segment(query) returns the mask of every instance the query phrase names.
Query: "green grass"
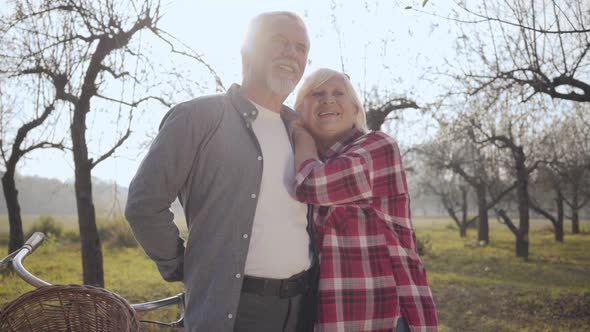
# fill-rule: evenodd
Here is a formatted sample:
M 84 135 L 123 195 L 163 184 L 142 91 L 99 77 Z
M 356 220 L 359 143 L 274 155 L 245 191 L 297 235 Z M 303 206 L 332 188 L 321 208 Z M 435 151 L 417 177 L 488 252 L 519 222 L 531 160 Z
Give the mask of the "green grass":
M 515 257 L 515 238 L 507 229 L 493 228 L 490 234 L 490 246 L 478 246 L 475 230 L 468 232 L 468 238 L 463 240 L 458 237 L 458 231 L 445 228 L 418 228 L 418 237 L 430 236 L 431 251 L 422 257 L 428 269 L 428 277 L 438 309 L 442 331 L 590 331 L 590 256 L 587 251 L 590 247 L 590 236 L 588 232 L 574 236 L 566 232 L 565 243 L 557 243 L 546 227 L 533 227 L 530 233 L 530 256 L 528 262 Z
M 105 287 L 127 299 L 130 303 L 137 303 L 172 296 L 182 291 L 182 285 L 178 283 L 168 283 L 162 280 L 155 266 L 139 248 L 105 248 L 103 252 L 104 262 Z M 69 243 L 61 243 L 53 238 L 45 243 L 32 255 L 26 259 L 25 266 L 34 274 L 45 281 L 56 284 L 65 284 L 80 283 L 82 279 L 82 270 L 79 246 Z M 0 307 L 24 293 L 33 289 L 12 272 L 2 268 L 0 272 Z M 178 310 L 173 308 L 159 310 L 144 316 L 148 319 L 159 319 L 165 321 L 175 321 L 178 316 Z
M 418 219 L 416 223 L 418 238 L 430 237 L 430 248 L 423 258 L 428 271 L 428 276 L 438 310 L 442 331 L 590 331 L 590 229 L 587 222 L 582 224 L 583 234 L 572 236 L 566 226 L 565 243 L 556 243 L 545 223 L 537 223 L 530 231 L 530 257 L 527 262 L 514 256 L 514 236 L 504 227 L 492 226 L 490 233 L 491 245 L 481 246 L 477 243 L 475 230 L 469 229 L 467 239 L 460 239 L 457 230 L 447 226 L 451 223 L 448 219 Z M 154 264 L 137 248 L 107 248 L 103 250 L 106 287 L 133 302 L 141 302 L 174 295 L 182 290 L 179 283 L 167 283 L 162 280 Z M 53 283 L 79 283 L 82 278 L 80 255 L 78 245 L 64 243 L 53 239 L 44 245 L 26 261 L 26 266 L 41 278 Z M 2 269 L 0 276 L 0 306 L 33 289 L 12 273 Z M 170 321 L 175 319 L 177 311 L 170 310 L 154 314 Z

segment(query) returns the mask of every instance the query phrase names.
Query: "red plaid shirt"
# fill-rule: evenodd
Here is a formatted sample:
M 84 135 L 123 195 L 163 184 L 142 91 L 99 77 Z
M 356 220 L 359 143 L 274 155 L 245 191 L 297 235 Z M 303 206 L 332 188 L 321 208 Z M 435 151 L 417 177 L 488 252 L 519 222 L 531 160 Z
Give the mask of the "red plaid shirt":
M 320 279 L 316 331 L 394 331 L 399 317 L 403 317 L 413 331 L 437 331 L 438 321 L 435 307 L 427 280 L 425 269 L 417 253 L 417 244 L 410 217 L 409 198 L 404 170 L 398 146 L 392 138 L 382 132 L 372 132 L 365 135 L 357 129 L 353 129 L 326 153 L 325 160 L 309 159 L 302 164 L 297 173 L 295 188 L 298 200 L 315 205 L 315 232 L 320 255 Z

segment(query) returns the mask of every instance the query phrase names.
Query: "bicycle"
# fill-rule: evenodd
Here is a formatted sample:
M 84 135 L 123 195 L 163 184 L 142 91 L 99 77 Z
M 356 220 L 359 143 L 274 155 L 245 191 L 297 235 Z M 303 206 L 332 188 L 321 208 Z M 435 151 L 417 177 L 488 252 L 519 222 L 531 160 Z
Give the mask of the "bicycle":
M 122 297 L 111 291 L 101 288 L 91 286 L 75 284 L 67 285 L 53 285 L 35 276 L 24 267 L 23 260 L 34 252 L 45 240 L 45 234 L 36 231 L 26 242 L 22 247 L 0 260 L 0 268 L 12 262 L 12 267 L 19 277 L 36 288 L 7 303 L 0 311 L 0 331 L 65 331 L 89 331 L 93 332 L 106 331 L 147 331 L 146 323 L 178 329 L 184 328 L 184 292 L 171 297 L 142 303 L 131 304 Z M 181 311 L 178 320 L 171 322 L 163 322 L 138 318 L 137 313 L 150 311 L 177 304 Z

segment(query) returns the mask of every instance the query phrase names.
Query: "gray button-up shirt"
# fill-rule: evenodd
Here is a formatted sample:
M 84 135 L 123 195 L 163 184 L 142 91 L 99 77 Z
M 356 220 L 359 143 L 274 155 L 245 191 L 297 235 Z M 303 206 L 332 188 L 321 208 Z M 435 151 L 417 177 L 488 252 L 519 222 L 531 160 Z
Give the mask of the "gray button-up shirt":
M 251 232 L 263 172 L 262 152 L 250 124 L 258 114 L 255 106 L 239 94 L 239 85 L 233 85 L 226 94 L 202 97 L 177 105 L 167 113 L 162 122 L 159 132 L 131 183 L 125 213 L 135 236 L 149 257 L 155 261 L 163 278 L 169 281 L 184 281 L 187 309 L 185 321 L 190 331 L 232 331 L 236 315 Z M 177 196 L 183 206 L 189 231 L 186 248 L 174 222 L 170 206 Z M 290 108 L 283 107 L 280 114 L 287 128 L 296 115 Z

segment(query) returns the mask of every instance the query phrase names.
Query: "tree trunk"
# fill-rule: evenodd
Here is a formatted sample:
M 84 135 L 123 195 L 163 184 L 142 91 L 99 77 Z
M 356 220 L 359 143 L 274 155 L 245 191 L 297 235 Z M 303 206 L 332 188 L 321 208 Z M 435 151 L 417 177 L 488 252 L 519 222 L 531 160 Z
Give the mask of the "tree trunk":
M 463 185 L 460 189 L 462 194 L 462 216 L 460 228 L 460 234 L 461 238 L 465 238 L 467 235 L 467 229 L 468 223 L 467 225 L 468 209 L 468 191 Z
M 560 242 L 564 242 L 564 229 L 563 225 L 564 221 L 564 200 L 562 192 L 558 188 L 557 193 L 556 201 L 557 209 L 557 217 L 555 227 L 555 241 Z
M 460 225 L 460 237 L 462 238 L 466 238 L 467 236 L 467 225 L 468 224 L 464 223 Z
M 24 243 L 24 239 L 22 222 L 19 202 L 18 201 L 18 190 L 16 189 L 15 178 L 14 179 L 15 173 L 13 169 L 7 169 L 6 173 L 2 177 L 2 185 L 7 208 L 9 223 L 9 235 L 8 254 L 20 248 Z
M 571 211 L 572 215 L 572 234 L 580 234 L 579 217 L 578 194 L 577 190 L 574 190 L 572 201 Z
M 385 120 L 387 114 L 376 109 L 372 109 L 366 112 L 366 114 L 367 126 L 369 130 L 374 131 L 380 131 L 381 127 Z
M 476 192 L 478 204 L 478 241 L 489 245 L 489 232 L 488 209 L 486 195 L 486 190 L 485 185 L 481 184 L 476 187 Z
M 519 230 L 519 234 L 516 238 L 516 256 L 524 258 L 526 260 L 528 259 L 529 249 L 529 247 L 528 234 L 525 233 Z
M 530 218 L 529 213 L 528 175 L 525 163 L 525 156 L 522 147 L 518 146 L 513 151 L 515 163 L 517 182 L 517 198 L 519 214 L 519 231 L 516 242 L 516 256 L 528 259 L 528 247 L 529 243 L 528 239 L 529 227 L 529 222 Z
M 579 214 L 577 209 L 572 208 L 572 221 L 571 219 L 572 225 L 572 234 L 578 234 L 580 233 L 579 218 Z
M 104 287 L 104 281 L 103 260 L 100 240 L 97 231 L 95 211 L 93 203 L 91 175 L 92 161 L 88 159 L 88 152 L 85 137 L 85 116 L 76 111 L 71 129 L 75 170 L 75 190 L 81 243 L 83 274 L 83 284 Z

